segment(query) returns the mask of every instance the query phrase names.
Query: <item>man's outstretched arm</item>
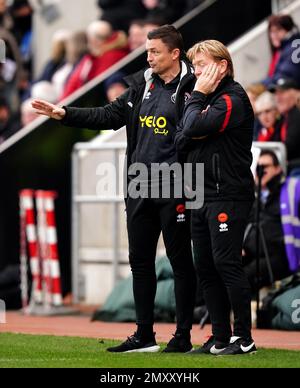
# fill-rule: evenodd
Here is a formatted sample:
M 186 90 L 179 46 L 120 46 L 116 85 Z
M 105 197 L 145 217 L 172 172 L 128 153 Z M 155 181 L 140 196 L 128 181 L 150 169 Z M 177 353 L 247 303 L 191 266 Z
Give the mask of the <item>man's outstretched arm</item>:
M 108 129 L 114 129 L 116 130 L 122 127 L 126 124 L 125 116 L 126 108 L 125 104 L 126 102 L 126 92 L 122 96 L 115 101 L 103 107 L 93 108 L 87 108 L 61 107 L 42 100 L 35 100 L 31 103 L 33 107 L 39 115 L 43 115 L 59 121 L 64 125 L 79 128 L 87 128 L 95 130 Z

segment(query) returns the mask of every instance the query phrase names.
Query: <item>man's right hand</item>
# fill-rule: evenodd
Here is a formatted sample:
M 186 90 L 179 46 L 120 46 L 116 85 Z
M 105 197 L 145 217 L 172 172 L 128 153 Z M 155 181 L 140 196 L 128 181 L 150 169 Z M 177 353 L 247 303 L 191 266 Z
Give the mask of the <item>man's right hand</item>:
M 40 100 L 34 100 L 32 103 L 32 107 L 37 110 L 34 112 L 40 115 L 44 115 L 56 120 L 61 120 L 65 117 L 66 113 L 65 109 L 61 108 L 46 101 Z

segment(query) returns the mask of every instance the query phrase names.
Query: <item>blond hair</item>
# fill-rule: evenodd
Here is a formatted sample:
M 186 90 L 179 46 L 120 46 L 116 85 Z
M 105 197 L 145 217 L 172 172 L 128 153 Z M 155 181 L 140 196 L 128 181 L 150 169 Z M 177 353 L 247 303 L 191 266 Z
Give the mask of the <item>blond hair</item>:
M 249 93 L 253 94 L 255 98 L 257 98 L 266 91 L 266 87 L 262 84 L 258 83 L 259 84 L 253 84 L 249 85 L 246 89 L 246 91 L 249 95 Z
M 265 92 L 258 96 L 255 102 L 255 107 L 257 112 L 258 112 L 264 109 L 272 109 L 276 108 L 276 102 L 274 94 L 268 91 L 265 91 Z
M 218 61 L 226 60 L 228 65 L 227 74 L 229 76 L 234 77 L 234 71 L 233 62 L 230 54 L 228 50 L 224 44 L 219 41 L 215 40 L 207 40 L 195 44 L 188 52 L 187 55 L 188 58 L 192 63 L 197 53 L 203 53 L 212 57 L 215 61 L 220 62 Z

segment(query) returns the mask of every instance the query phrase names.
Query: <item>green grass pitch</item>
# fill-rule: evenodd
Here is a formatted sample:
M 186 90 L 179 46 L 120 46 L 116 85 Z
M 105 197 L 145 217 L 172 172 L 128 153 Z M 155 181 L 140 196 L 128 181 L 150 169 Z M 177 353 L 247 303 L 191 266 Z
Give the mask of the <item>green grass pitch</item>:
M 229 357 L 197 356 L 158 353 L 154 354 L 112 354 L 107 352 L 106 348 L 119 342 L 115 341 L 67 337 L 41 336 L 23 335 L 0 333 L 0 368 L 258 368 L 300 368 L 300 351 L 272 350 L 260 349 L 256 355 L 249 355 Z

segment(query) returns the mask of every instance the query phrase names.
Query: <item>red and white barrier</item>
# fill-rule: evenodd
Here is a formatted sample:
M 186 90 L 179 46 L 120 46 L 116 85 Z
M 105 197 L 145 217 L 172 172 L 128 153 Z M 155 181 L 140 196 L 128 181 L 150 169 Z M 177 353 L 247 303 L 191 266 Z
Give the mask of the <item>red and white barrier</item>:
M 51 305 L 52 301 L 51 288 L 52 288 L 51 281 L 50 267 L 48 257 L 48 251 L 46 235 L 46 218 L 44 202 L 44 191 L 36 191 L 35 196 L 36 200 L 37 220 L 37 229 L 39 245 L 40 259 L 42 266 L 42 280 L 45 306 L 48 307 Z
M 26 254 L 28 245 L 28 250 L 30 258 L 30 267 L 33 281 L 30 304 L 28 311 L 29 313 L 51 313 L 51 308 L 53 313 L 63 306 L 59 260 L 56 225 L 55 208 L 55 201 L 57 194 L 51 191 L 44 191 L 22 190 L 20 193 L 20 216 L 21 238 L 20 236 L 21 248 L 20 253 L 21 257 L 22 293 L 23 305 L 24 309 L 28 304 L 26 297 L 28 294 L 27 271 L 27 259 Z M 34 198 L 36 199 L 37 227 L 35 220 Z M 43 306 L 43 312 L 38 307 Z
M 34 205 L 34 192 L 31 190 L 23 190 L 20 194 L 22 210 L 25 214 L 25 228 L 28 246 L 29 257 L 30 263 L 30 267 L 33 281 L 32 288 L 32 293 L 31 297 L 33 302 L 38 304 L 42 304 L 43 300 L 42 291 L 42 281 L 40 261 L 38 249 L 38 243 L 37 238 L 35 218 Z M 21 234 L 25 232 L 22 231 Z
M 23 206 L 22 199 L 22 195 L 20 195 L 20 200 L 19 204 L 20 208 L 20 263 L 21 285 L 21 290 L 22 306 L 24 310 L 27 308 L 29 303 L 28 298 L 29 287 L 28 286 L 28 270 L 27 257 L 26 234 L 26 227 L 25 210 Z
M 56 196 L 57 196 L 55 192 L 47 191 L 44 192 L 37 192 L 36 195 L 37 199 L 40 198 L 43 203 L 44 212 L 45 216 L 45 226 L 46 248 L 47 246 L 45 259 L 47 270 L 47 274 L 50 278 L 51 288 L 51 298 L 53 306 L 62 306 L 61 278 L 60 273 L 59 259 L 57 241 L 57 235 L 55 213 L 55 207 L 54 203 Z

